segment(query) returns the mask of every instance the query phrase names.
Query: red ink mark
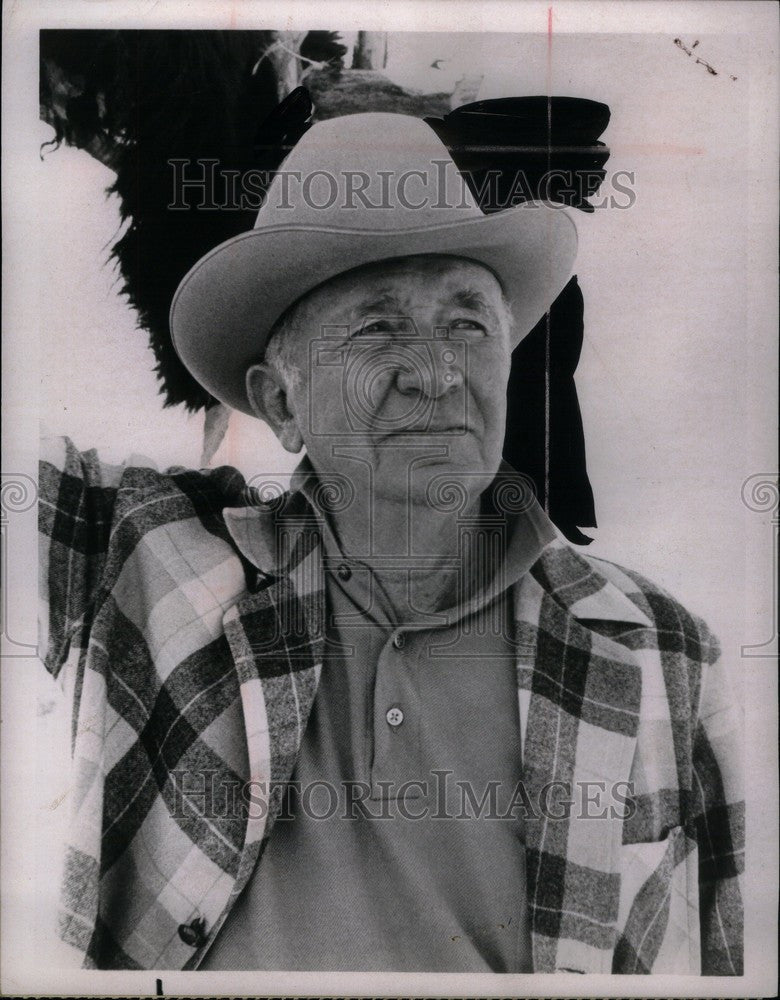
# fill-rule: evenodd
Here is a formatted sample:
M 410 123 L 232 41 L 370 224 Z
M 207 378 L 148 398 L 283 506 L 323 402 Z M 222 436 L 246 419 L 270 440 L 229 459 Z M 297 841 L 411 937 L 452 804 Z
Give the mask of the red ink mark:
M 552 80 L 552 43 L 553 21 L 553 7 L 548 7 L 548 27 L 547 32 L 548 38 L 547 61 L 547 91 L 548 97 L 551 96 Z

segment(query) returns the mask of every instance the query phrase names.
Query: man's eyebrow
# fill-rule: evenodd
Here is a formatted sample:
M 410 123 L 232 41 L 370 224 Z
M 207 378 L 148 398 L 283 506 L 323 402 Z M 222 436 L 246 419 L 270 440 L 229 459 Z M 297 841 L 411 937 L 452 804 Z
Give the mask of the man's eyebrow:
M 400 315 L 402 311 L 397 297 L 390 291 L 381 290 L 356 304 L 352 311 L 353 317 L 357 319 L 367 316 L 395 316 Z
M 466 288 L 457 291 L 452 298 L 452 303 L 457 306 L 468 309 L 472 311 L 484 313 L 496 319 L 496 312 L 481 291 L 471 288 Z
M 369 316 L 401 316 L 404 311 L 399 299 L 391 290 L 380 289 L 357 303 L 351 311 L 353 321 Z M 466 287 L 458 290 L 448 299 L 446 306 L 463 308 L 486 315 L 495 320 L 498 318 L 496 311 L 484 294 L 479 289 Z

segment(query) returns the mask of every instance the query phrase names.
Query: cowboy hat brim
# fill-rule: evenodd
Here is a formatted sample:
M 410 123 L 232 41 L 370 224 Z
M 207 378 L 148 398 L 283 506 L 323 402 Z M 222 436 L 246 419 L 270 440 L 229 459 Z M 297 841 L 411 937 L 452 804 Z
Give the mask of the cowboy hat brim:
M 215 398 L 235 409 L 253 415 L 244 386 L 248 366 L 261 359 L 273 324 L 303 295 L 340 274 L 366 264 L 407 256 L 438 254 L 473 260 L 493 271 L 500 283 L 514 317 L 513 347 L 530 332 L 560 293 L 572 273 L 577 247 L 576 227 L 566 210 L 543 202 L 528 202 L 504 211 L 417 230 L 379 231 L 287 225 L 257 227 L 218 246 L 199 261 L 183 279 L 171 304 L 170 322 L 173 345 L 184 364 Z

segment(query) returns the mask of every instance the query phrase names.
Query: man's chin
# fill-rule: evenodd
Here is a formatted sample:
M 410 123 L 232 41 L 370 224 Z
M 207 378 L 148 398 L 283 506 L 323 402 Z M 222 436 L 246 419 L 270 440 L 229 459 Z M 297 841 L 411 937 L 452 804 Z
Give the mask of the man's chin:
M 454 503 L 456 494 L 463 497 L 464 502 L 482 493 L 494 479 L 499 465 L 487 469 L 484 457 L 465 450 L 452 449 L 448 454 L 431 447 L 429 453 L 415 453 L 405 450 L 405 459 L 396 463 L 394 469 L 390 470 L 390 463 L 376 470 L 374 488 L 376 496 L 389 500 L 420 504 L 446 509 L 450 505 L 445 496 L 451 494 Z
M 416 477 L 424 470 L 435 468 L 442 471 L 449 469 L 454 473 L 478 472 L 483 470 L 484 460 L 475 448 L 453 447 L 452 443 L 426 439 L 414 444 L 410 441 L 406 446 L 398 449 L 382 449 L 379 454 L 380 475 L 390 481 L 405 480 Z

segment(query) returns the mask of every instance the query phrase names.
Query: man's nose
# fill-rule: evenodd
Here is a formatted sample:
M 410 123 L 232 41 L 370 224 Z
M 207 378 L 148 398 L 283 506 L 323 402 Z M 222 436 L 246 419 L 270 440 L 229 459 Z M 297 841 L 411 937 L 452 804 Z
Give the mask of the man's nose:
M 455 352 L 447 349 L 439 360 L 434 362 L 418 357 L 411 358 L 397 367 L 396 374 L 396 386 L 403 395 L 420 394 L 432 399 L 437 399 L 461 387 L 464 381 L 464 375 L 461 365 L 457 363 Z

